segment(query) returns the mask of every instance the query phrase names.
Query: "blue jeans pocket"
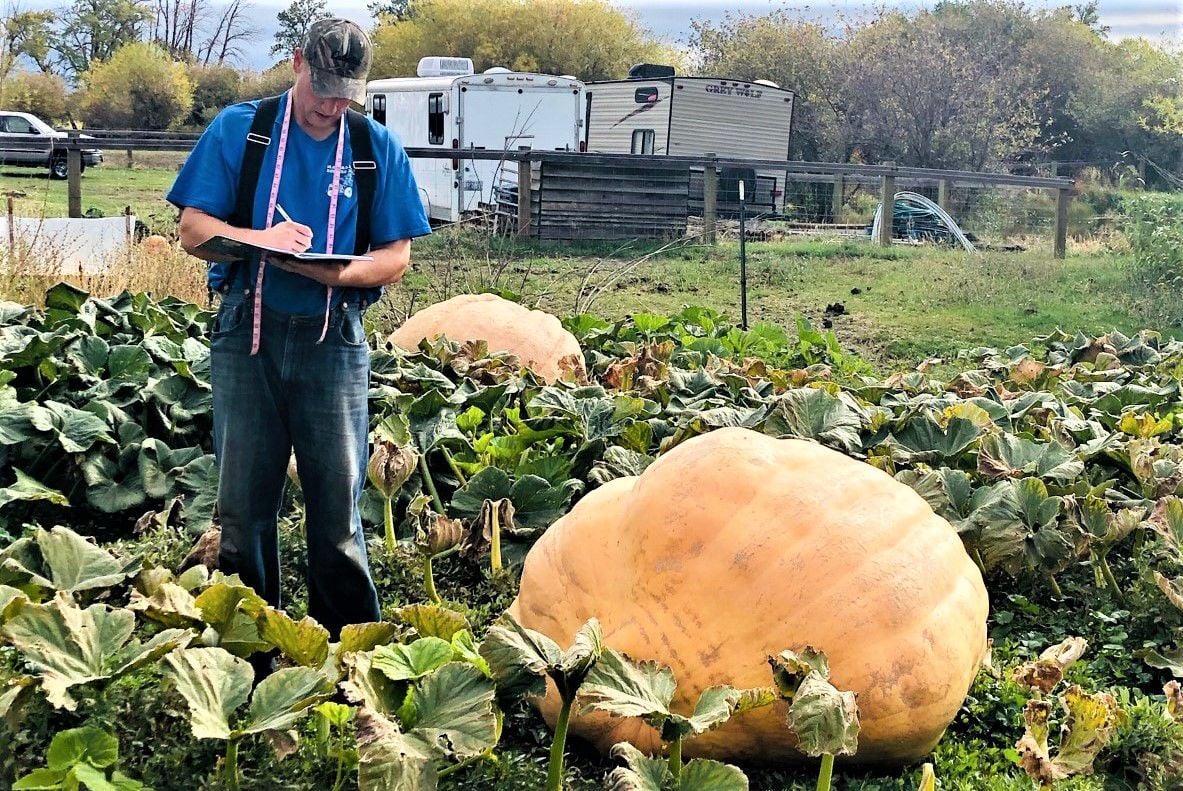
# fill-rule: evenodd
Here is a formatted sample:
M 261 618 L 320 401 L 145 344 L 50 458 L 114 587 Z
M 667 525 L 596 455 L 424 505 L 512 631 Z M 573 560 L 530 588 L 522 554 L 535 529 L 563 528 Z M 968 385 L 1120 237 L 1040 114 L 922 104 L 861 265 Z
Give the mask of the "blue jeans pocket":
M 245 301 L 241 300 L 222 303 L 211 327 L 211 337 L 220 337 L 225 336 L 233 332 L 243 324 L 247 309 Z
M 346 346 L 360 348 L 366 346 L 367 341 L 360 313 L 354 310 L 343 310 L 337 325 L 337 333 L 342 343 Z

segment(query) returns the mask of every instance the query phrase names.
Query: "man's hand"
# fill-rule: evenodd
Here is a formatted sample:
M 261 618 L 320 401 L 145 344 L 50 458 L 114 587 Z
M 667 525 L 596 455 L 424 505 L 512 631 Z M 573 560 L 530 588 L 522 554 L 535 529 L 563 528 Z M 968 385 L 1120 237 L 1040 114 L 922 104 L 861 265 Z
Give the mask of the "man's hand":
M 292 258 L 269 255 L 266 261 L 277 267 L 311 279 L 326 286 L 339 287 L 369 288 L 388 285 L 398 282 L 409 267 L 410 257 L 410 239 L 405 239 L 386 244 L 368 251 L 373 261 L 353 261 L 346 265 L 304 263 Z
M 260 245 L 289 251 L 293 253 L 299 253 L 307 251 L 310 247 L 313 239 L 313 234 L 310 227 L 296 222 L 283 221 L 267 229 L 255 232 L 257 241 Z

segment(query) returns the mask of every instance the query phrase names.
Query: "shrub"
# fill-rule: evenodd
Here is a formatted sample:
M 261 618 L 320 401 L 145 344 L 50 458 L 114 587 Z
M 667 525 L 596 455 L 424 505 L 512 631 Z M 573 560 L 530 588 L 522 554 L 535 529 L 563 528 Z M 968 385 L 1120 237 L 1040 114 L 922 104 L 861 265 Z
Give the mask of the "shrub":
M 68 115 L 67 89 L 64 80 L 58 75 L 39 72 L 18 72 L 4 82 L 2 92 L 4 106 L 11 110 L 31 113 L 51 124 L 66 120 Z
M 80 106 L 83 117 L 88 125 L 103 128 L 162 130 L 177 126 L 187 118 L 193 105 L 193 87 L 183 64 L 172 60 L 164 51 L 155 45 L 137 42 L 123 46 L 107 61 L 94 66 L 84 75 Z

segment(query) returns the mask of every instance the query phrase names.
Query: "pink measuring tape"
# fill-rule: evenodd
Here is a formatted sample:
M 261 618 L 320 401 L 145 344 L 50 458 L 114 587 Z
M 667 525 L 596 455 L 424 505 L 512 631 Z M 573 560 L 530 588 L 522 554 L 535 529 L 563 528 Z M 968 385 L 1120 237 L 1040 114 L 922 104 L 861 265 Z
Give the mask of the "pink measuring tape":
M 343 115 L 340 121 L 330 192 L 326 253 L 331 254 L 334 250 L 335 230 L 345 131 L 345 119 Z M 289 89 L 280 136 L 276 162 L 269 198 L 266 220 L 266 228 L 272 227 L 277 204 L 278 192 L 285 156 L 293 102 L 292 94 Z M 250 355 L 256 355 L 260 345 L 261 334 L 262 290 L 266 265 L 266 254 L 260 258 L 256 280 L 252 326 L 252 342 Z M 333 287 L 326 287 L 326 301 L 324 321 L 317 343 L 321 343 L 326 337 L 330 314 Z

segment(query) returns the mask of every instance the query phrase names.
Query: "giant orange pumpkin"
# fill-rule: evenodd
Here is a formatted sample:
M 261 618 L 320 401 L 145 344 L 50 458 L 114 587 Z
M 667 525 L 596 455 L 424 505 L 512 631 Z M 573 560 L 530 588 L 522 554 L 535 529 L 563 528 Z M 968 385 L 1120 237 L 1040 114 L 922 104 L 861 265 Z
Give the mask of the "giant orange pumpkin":
M 416 313 L 388 338 L 393 344 L 404 349 L 414 350 L 423 339 L 433 339 L 443 336 L 458 342 L 485 340 L 491 351 L 508 352 L 518 357 L 522 364 L 534 370 L 547 382 L 553 383 L 569 371 L 579 377 L 584 374 L 582 349 L 574 336 L 563 328 L 557 318 L 543 311 L 533 310 L 493 294 L 465 294 L 430 306 Z
M 684 442 L 659 458 L 641 476 L 617 479 L 591 492 L 542 536 L 527 556 L 513 615 L 524 625 L 568 646 L 579 626 L 594 615 L 602 623 L 605 645 L 637 659 L 657 660 L 672 667 L 677 684 L 674 709 L 689 714 L 703 689 L 722 684 L 743 688 L 771 685 L 768 655 L 812 645 L 829 656 L 832 682 L 840 689 L 856 691 L 862 728 L 856 761 L 908 761 L 929 753 L 962 703 L 986 650 L 987 595 L 982 579 L 953 528 L 914 491 L 876 468 L 809 441 L 773 438 L 744 428 L 724 428 Z M 770 762 L 798 759 L 781 704 L 737 716 L 719 729 L 686 741 L 685 752 L 724 760 Z M 571 731 L 605 750 L 625 739 L 645 751 L 659 749 L 657 733 L 641 722 L 594 713 L 572 718 Z M 553 687 L 540 707 L 552 726 L 559 706 Z

